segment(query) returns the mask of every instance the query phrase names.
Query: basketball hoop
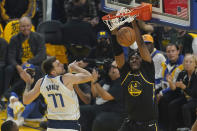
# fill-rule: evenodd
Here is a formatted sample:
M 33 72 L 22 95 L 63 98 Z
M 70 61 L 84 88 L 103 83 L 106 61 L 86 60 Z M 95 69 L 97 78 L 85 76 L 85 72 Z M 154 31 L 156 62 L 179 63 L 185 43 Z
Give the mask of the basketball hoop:
M 114 13 L 114 12 L 109 14 L 102 17 L 103 22 L 109 27 L 110 31 L 111 31 L 122 25 L 127 22 L 129 23 L 133 21 L 135 18 L 139 18 L 138 19 L 146 21 L 151 19 L 152 17 L 152 4 L 144 3 L 143 2 L 140 6 L 133 8 L 129 8 L 123 7 L 118 11 Z

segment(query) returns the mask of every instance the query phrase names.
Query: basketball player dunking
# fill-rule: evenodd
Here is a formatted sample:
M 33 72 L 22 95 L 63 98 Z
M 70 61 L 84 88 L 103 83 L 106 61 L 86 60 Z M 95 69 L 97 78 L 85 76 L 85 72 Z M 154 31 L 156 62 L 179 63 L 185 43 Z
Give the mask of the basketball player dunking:
M 154 90 L 155 75 L 154 64 L 152 60 L 149 52 L 144 42 L 140 33 L 138 25 L 135 20 L 132 23 L 133 29 L 135 30 L 136 36 L 136 41 L 138 46 L 139 52 L 135 51 L 131 52 L 129 52 L 129 57 L 128 61 L 125 61 L 124 54 L 121 47 L 116 41 L 116 37 L 112 35 L 112 40 L 113 40 L 112 44 L 116 62 L 120 71 L 121 79 L 121 84 L 124 90 L 124 94 L 125 98 L 124 98 L 126 110 L 128 114 L 128 118 L 126 118 L 121 127 L 119 131 L 157 131 L 157 107 L 155 99 Z M 116 32 L 111 32 L 116 35 Z
M 65 70 L 63 64 L 58 61 L 55 57 L 53 57 L 46 59 L 42 64 L 42 68 L 43 70 L 46 74 L 43 78 L 39 79 L 33 89 L 31 91 L 30 89 L 32 81 L 29 75 L 27 74 L 25 75 L 29 78 L 26 81 L 26 88 L 23 95 L 23 100 L 24 104 L 28 104 L 32 102 L 34 100 L 41 94 L 42 94 L 46 101 L 48 115 L 47 113 L 48 122 L 48 126 L 47 131 L 79 131 L 80 127 L 77 121 L 78 120 L 80 116 L 78 100 L 77 96 L 74 90 L 73 89 L 73 84 L 75 84 L 84 83 L 92 80 L 92 78 L 91 73 L 79 67 L 77 62 L 75 62 L 71 63 L 68 67 L 69 70 L 71 70 L 77 74 L 67 73 L 65 73 Z

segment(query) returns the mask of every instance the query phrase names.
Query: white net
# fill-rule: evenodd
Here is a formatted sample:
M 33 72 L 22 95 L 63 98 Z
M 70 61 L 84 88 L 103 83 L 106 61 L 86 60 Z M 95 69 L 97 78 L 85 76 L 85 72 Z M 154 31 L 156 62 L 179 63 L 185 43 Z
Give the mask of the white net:
M 124 24 L 127 22 L 129 23 L 133 21 L 135 18 L 136 17 L 137 17 L 136 15 L 132 16 L 128 14 L 130 13 L 134 10 L 130 9 L 129 9 L 125 7 L 122 8 L 118 11 L 117 12 L 115 16 L 118 16 L 113 19 L 103 20 L 104 23 L 109 27 L 110 31 L 111 31 Z

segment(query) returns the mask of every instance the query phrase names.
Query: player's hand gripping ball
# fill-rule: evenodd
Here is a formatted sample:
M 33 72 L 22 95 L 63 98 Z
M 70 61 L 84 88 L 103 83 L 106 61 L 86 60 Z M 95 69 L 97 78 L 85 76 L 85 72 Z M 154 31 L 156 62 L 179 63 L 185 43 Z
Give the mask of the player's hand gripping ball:
M 136 40 L 136 38 L 135 31 L 130 27 L 121 27 L 123 28 L 119 29 L 116 35 L 116 38 L 119 44 L 123 46 L 128 47 L 132 45 Z

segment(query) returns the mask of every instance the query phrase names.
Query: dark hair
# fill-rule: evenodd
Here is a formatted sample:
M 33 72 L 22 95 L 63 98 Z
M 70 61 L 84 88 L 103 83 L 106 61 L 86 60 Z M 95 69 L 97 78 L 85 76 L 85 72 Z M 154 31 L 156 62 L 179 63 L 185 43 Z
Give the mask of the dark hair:
M 11 131 L 11 130 L 14 126 L 15 124 L 16 126 L 15 122 L 11 121 L 13 120 L 7 120 L 9 121 L 5 121 L 1 126 L 1 131 Z
M 166 50 L 168 46 L 175 46 L 177 50 L 179 50 L 179 46 L 176 44 L 170 43 L 166 46 Z
M 53 68 L 53 64 L 56 60 L 56 58 L 57 57 L 53 56 L 51 57 L 50 57 L 43 61 L 41 67 L 42 67 L 42 71 L 46 74 L 50 75 L 51 72 L 54 67 Z

